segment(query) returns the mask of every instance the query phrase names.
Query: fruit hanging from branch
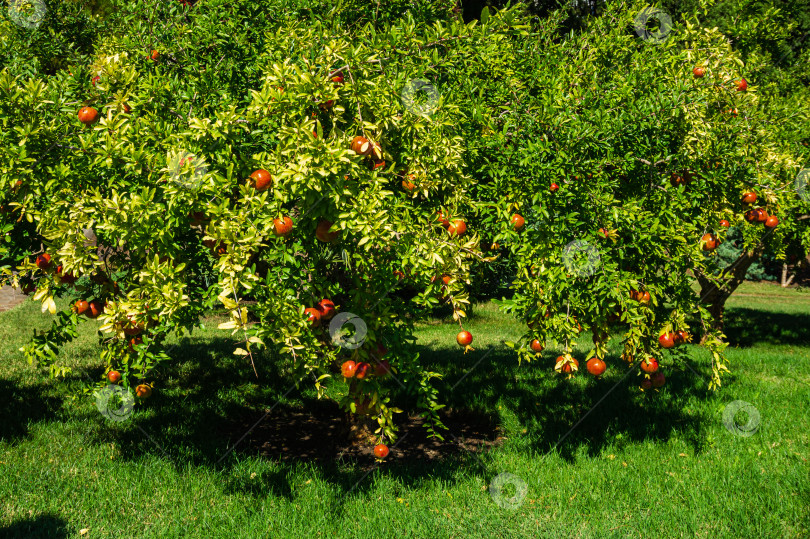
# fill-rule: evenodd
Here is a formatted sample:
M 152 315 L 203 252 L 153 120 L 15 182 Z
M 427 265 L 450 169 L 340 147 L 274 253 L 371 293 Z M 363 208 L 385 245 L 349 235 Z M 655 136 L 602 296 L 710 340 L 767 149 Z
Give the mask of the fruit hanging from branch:
M 316 306 L 316 309 L 319 311 L 321 320 L 329 320 L 336 314 L 335 306 L 334 302 L 330 299 L 325 298 L 320 300 Z
M 353 378 L 355 375 L 357 365 L 353 360 L 348 360 L 343 363 L 341 367 L 341 373 L 344 378 Z
M 256 169 L 250 176 L 251 181 L 251 185 L 258 191 L 263 191 L 272 187 L 273 183 L 273 178 L 267 170 L 261 169 Z
M 315 328 L 320 326 L 320 322 L 321 318 L 319 310 L 315 308 L 307 308 L 304 312 L 309 322 L 311 327 Z
M 464 220 L 458 219 L 453 219 L 448 227 L 448 231 L 450 235 L 455 236 L 459 236 L 463 235 L 466 231 L 466 224 Z
M 86 310 L 85 315 L 89 318 L 94 319 L 101 315 L 104 311 L 104 303 L 99 300 L 93 300 L 89 302 L 87 312 Z
M 366 138 L 362 136 L 357 136 L 352 139 L 351 145 L 351 150 L 357 154 L 363 156 L 367 156 L 372 152 L 372 147 L 370 141 Z
M 638 291 L 634 290 L 630 292 L 630 298 L 640 303 L 645 305 L 649 305 L 651 301 L 651 297 L 648 291 Z
M 371 365 L 365 362 L 360 362 L 356 364 L 355 375 L 356 378 L 362 380 L 366 379 L 372 372 Z
M 63 267 L 61 264 L 57 266 L 56 273 L 59 278 L 61 283 L 68 284 L 72 284 L 76 282 L 77 278 L 71 273 L 63 273 Z
M 689 185 L 692 181 L 692 174 L 688 171 L 681 172 L 673 172 L 670 177 L 670 183 L 672 187 L 677 188 L 681 186 L 685 186 Z
M 464 347 L 464 351 L 465 355 L 468 351 L 475 350 L 471 346 L 473 339 L 472 335 L 469 331 L 463 330 L 457 334 L 456 339 L 458 345 Z
M 555 371 L 559 373 L 570 374 L 578 372 L 578 368 L 579 364 L 578 360 L 574 358 L 568 353 L 557 357 L 557 360 L 556 358 Z
M 704 251 L 713 251 L 719 246 L 720 242 L 716 235 L 712 233 L 705 233 L 701 239 L 702 247 Z
M 44 253 L 37 256 L 35 264 L 40 270 L 47 271 L 51 266 L 51 257 L 48 253 Z
M 648 356 L 641 362 L 640 366 L 642 371 L 649 374 L 657 371 L 659 367 L 659 363 L 658 363 L 657 359 Z
M 128 348 L 130 352 L 134 351 L 134 347 L 139 345 L 143 343 L 143 339 L 141 336 L 137 336 L 129 340 L 128 344 Z
M 401 184 L 404 190 L 412 194 L 416 189 L 416 185 L 412 182 L 415 178 L 414 174 L 410 174 L 402 180 Z
M 91 107 L 84 107 L 79 110 L 78 114 L 78 118 L 81 123 L 85 125 L 90 125 L 96 122 L 99 116 L 97 110 Z
M 595 357 L 588 360 L 586 367 L 589 373 L 597 377 L 601 375 L 605 372 L 606 368 L 606 363 L 599 358 Z
M 473 337 L 470 332 L 465 330 L 458 333 L 456 338 L 457 342 L 460 346 L 465 347 L 469 346 L 473 342 Z
M 130 322 L 126 325 L 125 325 L 123 330 L 126 335 L 131 336 L 139 335 L 144 329 L 140 326 L 135 325 Z
M 79 315 L 84 315 L 88 312 L 89 308 L 89 303 L 84 300 L 77 300 L 74 305 L 75 312 Z
M 676 341 L 677 335 L 672 332 L 665 332 L 660 335 L 658 340 L 661 347 L 664 348 L 672 348 L 676 345 Z
M 293 221 L 288 215 L 283 217 L 274 219 L 273 224 L 273 231 L 276 236 L 283 237 L 287 235 L 292 231 L 293 227 Z
M 334 224 L 330 220 L 323 219 L 318 224 L 316 228 L 316 238 L 320 241 L 326 243 L 330 243 L 334 241 L 339 235 L 339 231 L 330 231 Z

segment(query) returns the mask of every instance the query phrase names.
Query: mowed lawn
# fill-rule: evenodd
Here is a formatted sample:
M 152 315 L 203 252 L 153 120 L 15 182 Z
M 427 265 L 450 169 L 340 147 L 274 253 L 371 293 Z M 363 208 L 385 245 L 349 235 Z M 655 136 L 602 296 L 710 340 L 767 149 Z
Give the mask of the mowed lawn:
M 80 338 L 63 349 L 64 360 L 76 370 L 67 381 L 55 381 L 26 363 L 19 349 L 36 329 L 48 328 L 52 318 L 31 301 L 0 315 L 0 537 L 331 537 L 713 537 L 808 537 L 810 527 L 810 293 L 747 282 L 730 301 L 728 315 L 732 374 L 718 393 L 707 392 L 708 353 L 690 344 L 690 366 L 663 364 L 668 382 L 660 391 L 642 393 L 636 376 L 619 360 L 619 339 L 613 339 L 607 372 L 600 381 L 582 373 L 567 380 L 551 370 L 559 350 L 550 347 L 539 362 L 521 366 L 500 341 L 517 339 L 524 327 L 489 304 L 478 305 L 466 327 L 474 334 L 476 350 L 465 355 L 454 341 L 458 326 L 444 318 L 423 323 L 418 332 L 421 361 L 446 375 L 438 385 L 448 406 L 491 428 L 488 447 L 470 448 L 462 424 L 453 424 L 443 451 L 400 459 L 395 446 L 389 459 L 377 468 L 370 457 L 309 460 L 305 449 L 319 450 L 339 434 L 316 423 L 314 428 L 282 428 L 299 407 L 340 415 L 324 403 L 318 404 L 308 384 L 289 392 L 289 380 L 272 365 L 259 365 L 259 382 L 248 364 L 234 357 L 227 332 L 216 330 L 216 317 L 169 352 L 176 361 L 162 368 L 154 396 L 126 422 L 105 420 L 89 397 L 74 397 L 81 379 L 98 379 L 102 371 L 95 357 L 97 321 L 82 324 Z M 240 428 L 222 428 L 236 417 L 248 428 L 264 416 L 263 422 L 282 432 L 274 458 L 230 447 L 239 440 Z M 733 435 L 723 424 L 723 409 L 735 400 L 750 403 L 759 415 L 759 426 L 752 436 Z M 494 497 L 489 487 L 497 477 L 506 487 Z

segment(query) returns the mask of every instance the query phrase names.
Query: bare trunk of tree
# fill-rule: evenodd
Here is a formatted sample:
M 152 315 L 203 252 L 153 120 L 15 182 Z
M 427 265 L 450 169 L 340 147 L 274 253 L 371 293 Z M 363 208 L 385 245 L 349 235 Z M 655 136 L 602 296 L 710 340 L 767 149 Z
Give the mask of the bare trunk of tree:
M 717 284 L 702 273 L 696 270 L 695 274 L 701 287 L 700 296 L 700 302 L 709 305 L 708 309 L 714 320 L 713 329 L 723 330 L 724 324 L 724 314 L 725 302 L 743 281 L 749 268 L 764 253 L 765 245 L 761 243 L 754 248 L 743 252 L 736 261 L 723 271 Z M 702 341 L 705 337 L 705 332 Z
M 793 280 L 795 276 L 795 273 L 791 274 L 788 279 L 788 264 L 785 262 L 782 267 L 782 271 L 781 284 L 782 287 L 786 287 L 790 285 Z

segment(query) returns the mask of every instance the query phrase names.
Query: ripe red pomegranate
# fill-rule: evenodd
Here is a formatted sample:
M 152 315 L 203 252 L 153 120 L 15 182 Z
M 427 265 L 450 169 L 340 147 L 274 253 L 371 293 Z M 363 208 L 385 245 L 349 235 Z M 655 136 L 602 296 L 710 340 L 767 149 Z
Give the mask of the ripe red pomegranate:
M 95 123 L 97 120 L 99 115 L 97 110 L 91 107 L 84 107 L 78 111 L 78 120 L 85 125 L 89 125 Z
M 276 236 L 285 236 L 291 232 L 293 227 L 293 220 L 289 216 L 285 216 L 280 219 L 274 219 L 273 223 L 274 223 L 273 231 Z
M 49 269 L 51 265 L 51 257 L 48 253 L 44 253 L 37 256 L 36 261 L 36 266 L 40 269 L 44 271 Z
M 77 300 L 74 305 L 77 314 L 80 315 L 84 315 L 89 309 L 89 304 L 87 301 L 83 300 Z
M 649 374 L 653 373 L 657 371 L 659 367 L 658 361 L 654 358 L 649 358 L 642 361 L 641 366 L 642 371 Z
M 707 233 L 702 236 L 701 240 L 704 244 L 703 245 L 703 251 L 712 251 L 716 249 L 720 243 L 717 237 L 712 233 Z
M 465 221 L 458 219 L 454 219 L 450 224 L 448 228 L 448 232 L 452 235 L 461 236 L 466 232 L 466 225 Z
M 319 312 L 322 320 L 329 320 L 334 316 L 335 312 L 335 306 L 334 302 L 330 299 L 325 298 L 320 300 L 316 306 L 316 308 Z
M 273 186 L 273 178 L 267 170 L 261 169 L 256 169 L 250 176 L 252 186 L 258 191 L 263 191 Z
M 561 368 L 561 373 L 569 373 L 573 372 L 575 366 L 578 369 L 579 364 L 577 359 L 571 357 L 571 362 L 564 363 Z M 556 361 L 559 362 L 565 359 L 565 356 L 559 356 Z M 573 367 L 572 365 L 573 362 Z
M 371 372 L 371 365 L 365 362 L 357 363 L 355 371 L 355 377 L 362 380 L 368 377 Z
M 362 136 L 357 136 L 352 139 L 351 145 L 351 150 L 359 155 L 366 156 L 371 153 L 372 149 L 371 144 L 368 139 Z
M 587 371 L 594 376 L 599 376 L 604 373 L 606 369 L 606 365 L 601 359 L 594 357 L 589 360 L 586 364 Z
M 89 303 L 89 308 L 85 313 L 87 317 L 95 319 L 104 312 L 104 303 L 99 300 L 94 300 Z
M 465 347 L 470 345 L 473 339 L 471 333 L 467 331 L 462 331 L 457 334 L 457 343 L 461 346 Z
M 307 308 L 304 312 L 308 319 L 312 328 L 320 326 L 321 315 L 319 310 L 315 308 Z
M 356 369 L 357 365 L 354 361 L 349 360 L 344 362 L 341 367 L 341 371 L 342 375 L 346 378 L 351 378 L 355 376 Z
M 666 348 L 673 348 L 676 343 L 677 334 L 670 332 L 665 332 L 659 336 L 659 343 L 661 347 Z
M 329 232 L 333 225 L 331 221 L 325 219 L 320 221 L 316 228 L 316 238 L 320 241 L 326 243 L 330 243 L 336 239 L 340 232 L 336 231 Z

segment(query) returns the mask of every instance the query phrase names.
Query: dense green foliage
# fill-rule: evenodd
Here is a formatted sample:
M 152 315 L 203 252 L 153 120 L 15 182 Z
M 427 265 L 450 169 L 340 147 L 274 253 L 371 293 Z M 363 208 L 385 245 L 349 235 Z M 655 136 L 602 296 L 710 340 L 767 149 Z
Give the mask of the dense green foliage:
M 100 337 L 106 371 L 121 371 L 123 387 L 158 382 L 168 337 L 197 329 L 206 310 L 224 306 L 231 318 L 219 327 L 232 333 L 236 354 L 258 374 L 257 363 L 272 362 L 290 383 L 312 382 L 320 395 L 334 384 L 346 390 L 338 400 L 345 411 L 366 408 L 378 422 L 380 440 L 394 440 L 399 402 L 413 406 L 431 427 L 440 425 L 437 383 L 443 374 L 421 359 L 413 338 L 415 322 L 447 304 L 462 330 L 472 287 L 482 280 L 515 272 L 514 297 L 501 304 L 529 327 L 511 346 L 523 362 L 542 357 L 527 348 L 531 339 L 563 348 L 556 370 L 570 369 L 576 358 L 607 357 L 609 324 L 624 321 L 623 358 L 634 365 L 687 361 L 685 349 L 660 349 L 658 335 L 678 330 L 702 334 L 716 389 L 727 366 L 723 336 L 691 288 L 690 274 L 716 276 L 722 265 L 703 239 L 709 232 L 726 241 L 720 218 L 741 226 L 745 247 L 765 242 L 777 258 L 791 241 L 810 241 L 793 181 L 803 162 L 791 123 L 807 120 L 808 103 L 789 102 L 766 85 L 737 90 L 740 79 L 765 68 L 768 58 L 750 54 L 747 64 L 725 35 L 691 16 L 663 35 L 642 33 L 634 22 L 645 4 L 613 3 L 581 32 L 562 37 L 563 12 L 537 22 L 517 6 L 466 25 L 448 2 L 332 3 L 209 1 L 191 6 L 162 2 L 61 5 L 36 28 L 3 32 L 1 168 L 5 273 L 15 284 L 37 283 L 35 299 L 58 318 L 24 348 L 27 358 L 61 377 L 70 373 L 57 351 L 76 335 L 80 308 L 57 310 L 55 297 L 105 302 Z M 340 313 L 357 315 L 368 331 L 362 347 L 345 346 L 328 322 L 304 311 L 331 297 Z M 782 221 L 773 231 L 745 223 L 740 195 L 755 189 L 761 206 Z M 342 363 L 391 364 L 395 376 L 341 377 Z M 258 168 L 270 171 L 272 186 L 257 188 L 249 176 Z M 100 119 L 82 124 L 76 114 L 87 105 L 98 110 Z M 597 334 L 592 347 L 577 341 L 587 329 Z M 46 251 L 54 264 L 37 266 L 34 256 Z M 65 37 L 45 46 L 44 35 L 59 31 Z M 518 232 L 510 222 L 516 212 L 527 222 Z M 467 232 L 452 233 L 458 219 L 465 221 Z M 705 78 L 691 75 L 696 64 L 705 67 Z M 437 220 L 438 212 L 450 217 L 451 228 Z M 102 378 L 86 392 L 107 386 Z

